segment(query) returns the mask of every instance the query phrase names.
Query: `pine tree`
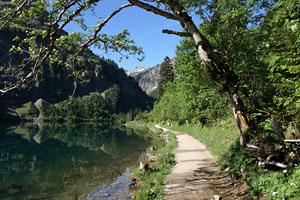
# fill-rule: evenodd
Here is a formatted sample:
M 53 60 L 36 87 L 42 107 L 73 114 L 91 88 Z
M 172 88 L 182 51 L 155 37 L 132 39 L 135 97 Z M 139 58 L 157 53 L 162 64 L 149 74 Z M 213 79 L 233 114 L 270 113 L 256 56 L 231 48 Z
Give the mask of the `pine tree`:
M 166 58 L 165 56 L 164 62 L 161 64 L 160 69 L 159 75 L 160 75 L 158 82 L 158 99 L 159 99 L 163 96 L 165 89 L 166 86 L 168 82 L 172 82 L 174 80 L 175 76 L 173 67 L 171 59 L 167 56 Z

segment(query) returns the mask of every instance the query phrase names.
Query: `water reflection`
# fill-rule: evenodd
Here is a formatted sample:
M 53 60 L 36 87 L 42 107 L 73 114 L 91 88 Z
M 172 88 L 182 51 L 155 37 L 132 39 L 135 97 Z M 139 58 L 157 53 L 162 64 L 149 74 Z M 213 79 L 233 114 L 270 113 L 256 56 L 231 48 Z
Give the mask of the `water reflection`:
M 32 124 L 27 124 L 15 127 L 11 126 L 0 126 L 0 199 L 77 199 L 82 198 L 98 187 L 104 185 L 108 185 L 114 181 L 120 175 L 128 171 L 128 168 L 136 165 L 139 157 L 146 149 L 150 144 L 150 139 L 134 134 L 132 130 L 122 131 L 120 129 L 104 127 L 97 124 L 46 124 L 39 126 Z

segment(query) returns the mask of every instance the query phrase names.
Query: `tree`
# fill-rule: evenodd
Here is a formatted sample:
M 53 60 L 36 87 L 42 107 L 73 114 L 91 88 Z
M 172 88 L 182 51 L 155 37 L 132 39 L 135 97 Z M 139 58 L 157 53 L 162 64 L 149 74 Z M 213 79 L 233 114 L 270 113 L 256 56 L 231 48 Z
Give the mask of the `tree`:
M 173 68 L 172 62 L 168 56 L 166 57 L 165 57 L 164 61 L 160 66 L 159 78 L 158 83 L 158 100 L 164 94 L 165 88 L 168 82 L 172 82 L 174 80 L 175 76 Z
M 199 57 L 197 57 L 197 52 L 191 39 L 185 37 L 177 47 L 176 51 L 176 55 L 174 59 L 174 71 L 176 75 L 176 79 L 165 87 L 164 93 L 160 100 L 155 104 L 151 115 L 152 119 L 160 121 L 169 119 L 173 121 L 176 121 L 180 124 L 188 122 L 195 124 L 200 123 L 203 125 L 208 124 L 221 117 L 228 114 L 228 107 L 226 98 L 222 98 L 222 96 L 218 94 L 219 87 L 212 81 L 208 77 Z
M 291 139 L 299 137 L 299 119 L 300 115 L 299 111 L 300 105 L 300 84 L 299 80 L 300 70 L 300 22 L 300 13 L 299 9 L 300 7 L 299 2 L 291 0 L 286 1 L 279 1 L 268 13 L 260 28 L 261 38 L 261 42 L 260 53 L 263 57 L 268 71 L 269 71 L 268 76 L 270 84 L 273 90 L 273 94 L 271 99 L 273 106 L 268 108 L 267 111 L 272 118 L 281 124 L 282 130 L 286 133 L 285 136 L 287 139 Z

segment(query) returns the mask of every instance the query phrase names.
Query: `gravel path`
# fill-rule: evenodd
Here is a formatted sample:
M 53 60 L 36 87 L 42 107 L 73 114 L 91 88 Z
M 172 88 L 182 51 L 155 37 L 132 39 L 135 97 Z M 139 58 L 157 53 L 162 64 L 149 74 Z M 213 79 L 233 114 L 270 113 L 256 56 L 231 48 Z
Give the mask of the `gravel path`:
M 187 200 L 191 199 L 196 200 L 212 200 L 232 200 L 236 199 L 241 200 L 247 200 L 252 198 L 248 194 L 246 185 L 240 182 L 234 183 L 232 181 L 228 176 L 224 176 L 217 168 L 217 159 L 213 156 L 210 153 L 202 143 L 190 136 L 184 133 L 169 130 L 158 125 L 154 125 L 157 128 L 163 129 L 163 131 L 169 131 L 175 133 L 179 146 L 174 152 L 177 164 L 174 167 L 171 173 L 167 177 L 165 181 L 165 200 Z

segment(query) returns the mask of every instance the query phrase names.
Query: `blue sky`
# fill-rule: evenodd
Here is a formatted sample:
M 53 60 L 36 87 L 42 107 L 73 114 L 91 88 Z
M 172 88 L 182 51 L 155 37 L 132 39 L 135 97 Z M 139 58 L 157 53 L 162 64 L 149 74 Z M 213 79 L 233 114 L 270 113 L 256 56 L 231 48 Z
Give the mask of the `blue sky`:
M 178 36 L 165 34 L 161 33 L 162 29 L 170 29 L 179 31 L 183 30 L 178 22 L 173 20 L 169 20 L 146 11 L 140 8 L 134 6 L 132 7 L 126 8 L 111 19 L 106 26 L 102 29 L 102 33 L 112 34 L 116 34 L 126 29 L 128 30 L 131 35 L 131 39 L 134 39 L 136 45 L 142 47 L 145 53 L 145 57 L 144 61 L 140 62 L 135 58 L 133 56 L 128 59 L 123 59 L 120 63 L 119 60 L 120 56 L 116 53 L 110 53 L 106 54 L 101 51 L 93 49 L 94 52 L 99 55 L 114 60 L 121 67 L 127 70 L 132 70 L 137 66 L 143 67 L 152 66 L 162 63 L 165 57 L 168 56 L 171 58 L 175 56 L 175 49 L 181 38 Z M 100 17 L 105 19 L 109 14 L 122 5 L 128 3 L 126 0 L 101 0 L 94 12 Z M 97 21 L 97 18 L 93 17 L 88 13 L 85 17 L 86 23 L 89 25 L 96 25 Z M 71 32 L 80 30 L 73 25 L 66 27 L 66 31 Z

